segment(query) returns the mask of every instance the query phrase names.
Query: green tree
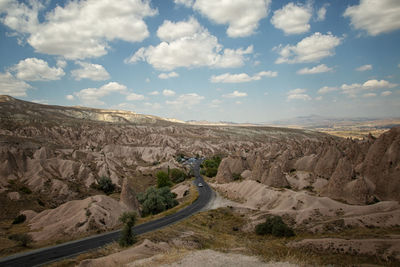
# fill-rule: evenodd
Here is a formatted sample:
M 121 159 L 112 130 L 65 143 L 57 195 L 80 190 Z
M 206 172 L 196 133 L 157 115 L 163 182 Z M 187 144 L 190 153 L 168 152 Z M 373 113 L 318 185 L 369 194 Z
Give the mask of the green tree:
M 218 169 L 219 166 L 221 161 L 221 157 L 219 156 L 213 156 L 212 158 L 208 159 L 205 160 L 202 164 L 203 173 L 208 177 L 213 177 L 217 175 Z
M 171 186 L 172 184 L 167 173 L 163 171 L 158 171 L 156 175 L 157 179 L 157 187 L 160 188 L 167 186 Z
M 114 192 L 115 188 L 115 184 L 113 184 L 110 178 L 105 176 L 103 176 L 99 179 L 97 187 L 100 191 L 101 190 L 108 195 Z
M 184 181 L 187 177 L 186 173 L 184 171 L 175 168 L 170 171 L 170 174 L 172 182 L 176 184 Z
M 258 224 L 255 229 L 256 233 L 259 235 L 265 235 L 270 234 L 279 237 L 286 237 L 295 236 L 294 232 L 290 227 L 285 224 L 280 216 L 273 216 L 267 218 L 265 223 Z
M 29 244 L 33 241 L 31 236 L 29 234 L 23 233 L 19 233 L 21 234 L 13 234 L 10 236 L 9 237 L 10 240 L 13 240 L 19 243 L 19 245 L 24 247 L 28 247 Z
M 26 216 L 23 214 L 18 215 L 13 221 L 12 224 L 18 224 L 22 223 L 26 220 Z
M 123 247 L 125 247 L 130 246 L 136 242 L 136 236 L 133 231 L 132 227 L 134 226 L 136 222 L 137 216 L 136 212 L 124 212 L 119 218 L 120 221 L 124 224 L 119 241 L 119 245 Z
M 177 205 L 178 203 L 175 198 L 177 196 L 170 192 L 169 187 L 156 188 L 154 187 L 149 187 L 144 194 L 140 194 L 138 197 L 139 202 L 142 204 L 142 212 L 143 216 L 146 216 L 152 214 L 154 215 L 173 207 Z

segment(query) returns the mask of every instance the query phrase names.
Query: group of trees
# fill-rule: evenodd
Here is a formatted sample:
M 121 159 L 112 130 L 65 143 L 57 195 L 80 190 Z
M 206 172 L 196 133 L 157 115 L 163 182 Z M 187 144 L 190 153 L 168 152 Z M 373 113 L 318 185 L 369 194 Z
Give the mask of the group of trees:
M 109 177 L 105 176 L 103 176 L 97 181 L 97 185 L 96 183 L 94 183 L 90 186 L 94 189 L 102 191 L 106 194 L 108 195 L 113 193 L 115 191 L 116 187 L 116 185 L 112 183 L 112 181 Z
M 213 177 L 217 175 L 219 165 L 221 162 L 221 157 L 219 156 L 213 156 L 213 157 L 204 161 L 203 162 L 201 166 L 201 174 L 206 176 L 209 177 Z

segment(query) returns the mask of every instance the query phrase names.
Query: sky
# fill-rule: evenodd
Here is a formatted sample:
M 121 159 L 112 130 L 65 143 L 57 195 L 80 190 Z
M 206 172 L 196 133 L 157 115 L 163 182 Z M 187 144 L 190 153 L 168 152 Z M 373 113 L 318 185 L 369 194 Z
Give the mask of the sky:
M 300 116 L 317 115 L 332 117 L 367 117 L 371 118 L 400 117 L 400 0 L 352 0 L 340 1 L 308 0 L 304 1 L 252 0 L 80 0 L 71 1 L 0 0 L 0 94 L 10 95 L 20 99 L 44 104 L 124 110 L 182 120 L 198 120 L 260 123 Z

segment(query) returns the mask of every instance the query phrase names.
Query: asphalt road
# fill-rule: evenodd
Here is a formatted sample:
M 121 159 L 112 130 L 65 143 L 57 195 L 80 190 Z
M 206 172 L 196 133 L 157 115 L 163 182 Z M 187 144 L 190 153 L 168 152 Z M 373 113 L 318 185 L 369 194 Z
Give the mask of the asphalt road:
M 0 266 L 39 266 L 60 260 L 65 258 L 69 258 L 90 250 L 103 246 L 111 242 L 118 240 L 121 230 L 111 232 L 97 235 L 74 241 L 69 242 L 54 246 L 39 249 L 17 254 L 0 259 Z M 153 231 L 177 222 L 192 215 L 206 207 L 211 198 L 213 193 L 211 189 L 199 174 L 199 168 L 201 161 L 197 160 L 194 165 L 195 183 L 199 192 L 199 197 L 193 204 L 185 208 L 174 214 L 152 221 L 139 225 L 134 227 L 134 232 L 138 235 Z M 204 187 L 198 187 L 198 183 L 202 183 Z

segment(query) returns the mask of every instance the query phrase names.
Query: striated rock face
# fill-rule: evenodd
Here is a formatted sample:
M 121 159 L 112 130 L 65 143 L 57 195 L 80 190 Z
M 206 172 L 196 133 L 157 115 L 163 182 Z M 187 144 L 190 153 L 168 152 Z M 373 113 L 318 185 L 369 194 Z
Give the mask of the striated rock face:
M 124 179 L 123 186 L 122 184 L 122 189 L 120 197 L 120 202 L 126 205 L 131 211 L 136 211 L 140 216 L 140 205 L 138 200 L 137 199 L 136 194 L 134 190 L 130 184 L 128 180 L 129 179 Z
M 218 169 L 218 173 L 216 177 L 216 180 L 221 183 L 233 181 L 233 174 L 240 174 L 244 171 L 245 167 L 245 164 L 243 159 L 239 156 L 228 156 L 228 157 L 222 160 Z

